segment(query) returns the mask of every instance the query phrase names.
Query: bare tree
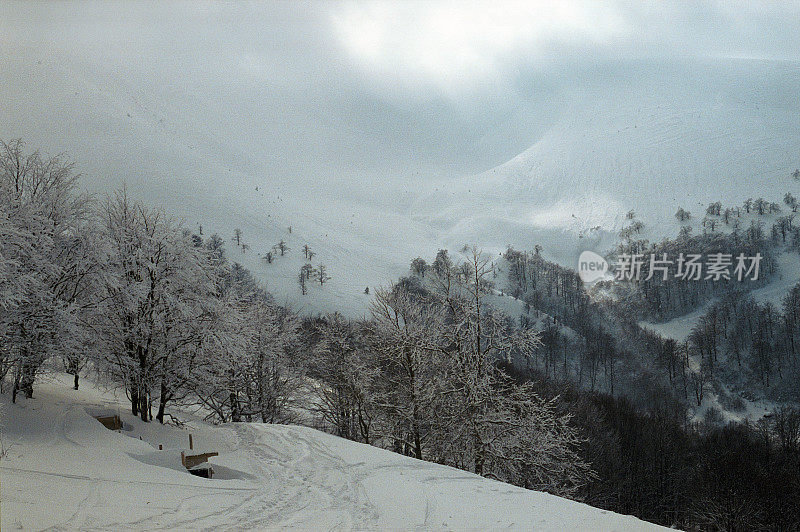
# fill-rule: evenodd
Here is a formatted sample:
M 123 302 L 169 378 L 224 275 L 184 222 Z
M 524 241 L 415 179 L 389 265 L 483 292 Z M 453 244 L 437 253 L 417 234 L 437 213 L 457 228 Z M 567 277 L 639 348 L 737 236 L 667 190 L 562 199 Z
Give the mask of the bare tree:
M 298 278 L 298 282 L 300 286 L 302 295 L 306 295 L 307 293 L 307 276 L 301 267 Z
M 687 211 L 682 208 L 679 208 L 675 215 L 678 220 L 682 222 L 684 222 L 690 219 L 691 217 L 691 213 Z
M 284 256 L 285 252 L 289 250 L 291 248 L 289 248 L 284 240 L 281 240 L 276 246 L 279 251 L 281 256 Z
M 310 280 L 311 278 L 316 276 L 316 270 L 311 264 L 307 263 L 300 268 L 300 271 L 304 276 L 306 280 Z
M 316 278 L 321 286 L 326 282 L 332 278 L 326 273 L 326 269 L 325 265 L 320 264 L 316 271 Z

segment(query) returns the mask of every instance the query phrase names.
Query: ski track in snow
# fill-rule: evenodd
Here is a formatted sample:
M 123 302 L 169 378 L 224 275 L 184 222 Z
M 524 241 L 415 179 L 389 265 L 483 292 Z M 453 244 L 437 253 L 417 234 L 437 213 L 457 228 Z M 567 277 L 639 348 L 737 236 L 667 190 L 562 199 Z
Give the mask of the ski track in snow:
M 2 435 L 7 454 L 0 462 L 0 488 L 2 492 L 2 530 L 117 530 L 121 529 L 184 530 L 300 529 L 305 530 L 421 529 L 628 530 L 659 529 L 654 525 L 549 495 L 482 478 L 463 471 L 409 458 L 377 448 L 344 440 L 306 427 L 242 423 L 213 426 L 188 416 L 186 428 L 143 423 L 124 411 L 124 404 L 85 380 L 78 392 L 71 390 L 68 376 L 55 376 L 38 384 L 36 398 L 13 405 L 2 395 Z M 178 452 L 190 431 L 195 435 L 196 447 L 220 452 L 211 462 L 222 474 L 212 480 L 194 477 L 173 464 L 152 465 L 141 460 L 152 455 L 178 460 Z M 127 427 L 119 433 L 106 430 L 88 414 L 99 409 L 119 411 Z M 163 442 L 165 451 L 154 451 Z

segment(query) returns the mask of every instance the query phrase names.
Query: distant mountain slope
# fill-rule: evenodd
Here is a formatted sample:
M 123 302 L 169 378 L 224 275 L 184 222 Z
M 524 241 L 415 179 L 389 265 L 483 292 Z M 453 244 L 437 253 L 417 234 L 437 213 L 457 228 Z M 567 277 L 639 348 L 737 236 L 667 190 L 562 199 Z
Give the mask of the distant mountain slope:
M 69 154 L 92 192 L 105 193 L 127 182 L 130 193 L 185 219 L 188 229 L 221 233 L 234 257 L 249 266 L 279 298 L 308 313 L 339 310 L 355 317 L 364 313 L 369 301 L 363 289 L 389 283 L 404 273 L 414 256 L 432 257 L 440 246 L 456 250 L 468 242 L 496 252 L 511 244 L 522 250 L 542 243 L 545 256 L 571 268 L 581 248 L 609 248 L 623 213 L 633 208 L 656 238 L 678 233 L 673 214 L 679 205 L 697 214 L 710 201 L 739 204 L 745 197 L 762 195 L 776 201 L 789 189 L 800 197 L 800 183 L 788 177 L 800 164 L 800 99 L 800 67 L 794 63 L 727 59 L 650 64 L 633 62 L 604 64 L 591 71 L 556 70 L 551 80 L 534 73 L 528 85 L 519 89 L 519 100 L 498 113 L 467 98 L 452 101 L 404 102 L 338 86 L 339 107 L 318 103 L 319 91 L 332 89 L 304 65 L 272 64 L 259 55 L 252 41 L 274 22 L 266 9 L 221 10 L 218 23 L 200 22 L 188 6 L 167 6 L 160 15 L 173 30 L 126 34 L 122 43 L 114 33 L 119 17 L 92 6 L 14 3 L 5 8 L 10 28 L 0 38 L 0 140 L 21 137 L 33 148 Z M 463 160 L 502 161 L 511 150 L 490 147 L 530 145 L 528 149 L 499 166 L 467 176 L 446 156 L 437 168 L 430 162 L 451 143 L 440 140 L 451 133 L 472 139 L 478 131 L 458 131 L 457 119 L 427 125 L 442 107 L 453 117 L 485 113 L 470 123 L 482 124 L 481 139 Z M 325 264 L 332 278 L 328 285 L 302 297 L 296 279 L 303 259 L 299 249 L 307 242 L 316 252 L 315 262 Z M 288 258 L 268 267 L 258 258 L 288 233 L 293 227 Z M 229 244 L 234 227 L 241 228 L 251 251 L 241 256 Z M 292 93 L 283 80 L 309 76 L 303 94 Z M 249 25 L 239 34 L 225 28 L 246 15 Z M 152 17 L 145 9 L 125 5 L 133 16 Z M 78 25 L 74 32 L 61 31 L 65 20 Z
M 109 530 L 166 528 L 173 529 L 384 529 L 644 530 L 657 530 L 661 527 L 547 494 L 527 490 L 440 465 L 424 462 L 301 427 L 242 423 L 214 426 L 192 419 L 185 428 L 142 423 L 126 413 L 113 396 L 84 382 L 79 391 L 70 390 L 70 379 L 60 377 L 39 387 L 36 398 L 12 406 L 2 394 L 2 441 L 7 453 L 0 461 L 2 484 L 2 528 L 42 529 L 49 528 Z M 195 450 L 220 452 L 211 461 L 217 475 L 211 480 L 190 476 L 180 465 L 180 449 L 186 449 L 189 432 L 194 436 Z M 89 416 L 93 413 L 120 412 L 126 426 L 122 433 L 111 432 Z
M 800 103 L 790 87 L 800 82 L 798 65 L 729 60 L 708 64 L 668 66 L 661 70 L 632 66 L 611 72 L 618 75 L 616 79 L 589 78 L 571 93 L 572 102 L 562 108 L 556 121 L 530 148 L 505 163 L 478 175 L 457 179 L 422 198 L 416 206 L 426 219 L 442 229 L 453 243 L 479 235 L 479 240 L 530 248 L 533 242 L 544 241 L 546 255 L 573 268 L 576 248 L 595 247 L 595 242 L 577 244 L 574 237 L 598 225 L 612 232 L 619 228 L 627 210 L 635 210 L 655 239 L 678 234 L 674 213 L 680 205 L 701 217 L 708 203 L 721 200 L 726 205 L 740 205 L 745 198 L 762 196 L 778 203 L 787 191 L 800 192 L 800 183 L 789 176 L 800 164 L 800 123 L 794 118 L 800 111 Z

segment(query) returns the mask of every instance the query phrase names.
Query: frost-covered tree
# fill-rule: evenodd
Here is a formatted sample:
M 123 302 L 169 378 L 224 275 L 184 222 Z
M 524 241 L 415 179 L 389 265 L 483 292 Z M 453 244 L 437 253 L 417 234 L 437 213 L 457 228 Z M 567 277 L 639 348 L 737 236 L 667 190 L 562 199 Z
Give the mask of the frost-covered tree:
M 290 249 L 284 240 L 281 240 L 277 245 L 276 243 L 276 247 L 279 252 L 281 256 L 284 256 L 286 252 L 290 250 Z
M 787 192 L 783 200 L 786 205 L 793 211 L 791 212 L 797 212 L 798 206 L 798 200 L 789 192 Z
M 300 272 L 305 278 L 307 282 L 316 276 L 316 269 L 309 263 L 306 263 L 300 268 Z
M 760 215 L 764 215 L 767 210 L 770 204 L 763 198 L 757 198 L 753 204 L 753 209 Z
M 161 320 L 158 325 L 160 340 L 156 345 L 159 352 L 157 362 L 158 407 L 155 418 L 163 424 L 167 405 L 173 402 L 183 402 L 188 398 L 194 370 L 206 362 L 205 358 L 217 347 L 216 325 L 222 305 L 218 295 L 218 277 L 221 265 L 218 257 L 196 246 L 188 249 L 186 240 L 176 240 L 176 253 L 180 258 L 182 273 L 170 281 L 177 285 L 175 291 L 169 291 L 162 308 Z
M 162 390 L 169 392 L 176 380 L 186 379 L 186 375 L 176 375 L 182 363 L 181 353 L 191 353 L 196 346 L 200 332 L 198 328 L 209 311 L 208 300 L 216 289 L 212 273 L 218 252 L 196 247 L 163 212 L 149 209 L 131 201 L 124 190 L 108 198 L 103 207 L 104 236 L 107 242 L 105 297 L 105 335 L 110 343 L 103 361 L 115 379 L 125 387 L 130 399 L 132 413 L 147 421 L 151 419 L 152 402 Z M 158 409 L 163 418 L 163 403 Z M 162 402 L 170 398 L 162 395 Z
M 314 350 L 311 369 L 313 375 L 317 376 L 320 382 L 315 388 L 317 397 L 316 405 L 313 409 L 334 431 L 337 435 L 366 443 L 373 443 L 377 437 L 375 424 L 379 413 L 375 388 L 378 383 L 378 369 L 369 357 L 363 332 L 340 315 L 334 314 L 325 319 L 317 328 L 320 341 Z
M 307 277 L 303 270 L 301 269 L 298 276 L 298 281 L 301 291 L 301 295 L 306 295 L 308 290 L 307 281 Z
M 712 232 L 714 232 L 718 223 L 718 219 L 717 218 L 709 217 L 704 217 L 702 221 L 702 226 L 707 229 L 708 229 Z
M 432 265 L 433 270 L 439 278 L 445 278 L 450 275 L 453 265 L 452 261 L 447 250 L 441 248 L 438 252 Z
M 295 316 L 286 310 L 275 305 L 263 291 L 258 290 L 244 312 L 241 333 L 245 337 L 244 355 L 239 361 L 244 382 L 242 397 L 238 399 L 241 410 L 240 415 L 248 420 L 255 419 L 265 423 L 287 423 L 295 420 L 295 403 L 300 396 L 299 391 L 304 384 L 305 365 L 296 348 L 298 337 L 298 322 Z
M 194 367 L 185 384 L 195 401 L 209 412 L 208 418 L 220 422 L 234 421 L 291 422 L 296 409 L 292 406 L 302 385 L 302 376 L 305 370 L 305 361 L 299 357 L 296 349 L 298 328 L 297 317 L 276 305 L 248 271 L 237 263 L 229 265 L 223 260 L 218 264 L 216 275 L 217 294 L 211 301 L 211 311 L 207 316 L 199 352 Z
M 411 270 L 413 274 L 423 277 L 428 266 L 425 260 L 418 257 L 413 260 L 411 264 Z
M 709 204 L 709 205 L 706 210 L 706 214 L 710 216 L 719 216 L 722 208 L 721 202 L 716 202 Z
M 448 363 L 447 378 L 453 391 L 443 410 L 451 437 L 439 452 L 478 474 L 486 473 L 487 462 L 494 450 L 493 444 L 499 441 L 494 433 L 497 427 L 493 409 L 502 404 L 497 394 L 505 380 L 496 363 L 530 352 L 536 346 L 537 338 L 527 333 L 514 331 L 502 315 L 484 304 L 489 285 L 487 277 L 490 270 L 490 260 L 473 247 L 464 265 L 464 278 L 456 285 L 440 284 L 437 292 L 446 318 L 441 329 L 443 347 Z
M 249 303 L 248 291 L 239 289 L 238 282 L 231 274 L 233 268 L 223 268 L 220 286 L 220 296 L 217 309 L 207 327 L 207 339 L 203 344 L 201 363 L 196 366 L 187 385 L 196 401 L 208 412 L 207 419 L 223 422 L 242 420 L 242 395 L 246 385 L 246 377 L 243 370 L 246 351 L 245 337 L 241 333 L 244 321 L 244 312 Z
M 518 384 L 501 368 L 526 359 L 540 343 L 537 334 L 516 327 L 515 322 L 488 304 L 492 266 L 490 258 L 473 248 L 464 248 L 467 256 L 463 263 L 434 278 L 412 278 L 377 297 L 373 312 L 378 344 L 375 349 L 381 361 L 382 404 L 399 430 L 396 436 L 411 454 L 515 483 L 563 494 L 574 493 L 590 475 L 588 465 L 577 456 L 579 437 L 567 418 L 558 414 L 554 404 L 541 398 L 530 384 Z
M 24 143 L 17 140 L 8 143 L 0 142 L 0 259 L 0 333 L 4 338 L 1 357 L 0 369 L 4 374 L 14 368 L 13 401 L 21 391 L 28 397 L 32 397 L 35 378 L 45 359 L 51 356 L 69 357 L 73 360 L 86 350 L 88 316 L 94 307 L 92 293 L 96 285 L 95 279 L 99 272 L 99 263 L 96 259 L 96 233 L 92 230 L 89 199 L 77 191 L 78 176 L 69 162 L 60 157 L 43 158 L 39 152 L 26 153 Z
M 722 215 L 722 219 L 725 224 L 728 225 L 730 224 L 731 217 L 733 213 L 733 211 L 731 208 L 727 208 L 723 211 Z
M 401 285 L 397 285 L 390 290 L 382 289 L 377 290 L 371 309 L 374 334 L 372 347 L 383 365 L 383 391 L 381 403 L 394 425 L 394 448 L 421 459 L 425 459 L 427 447 L 435 422 L 435 400 L 440 389 L 438 371 L 442 364 L 442 352 L 431 333 L 439 328 L 443 318 L 441 306 L 415 298 Z

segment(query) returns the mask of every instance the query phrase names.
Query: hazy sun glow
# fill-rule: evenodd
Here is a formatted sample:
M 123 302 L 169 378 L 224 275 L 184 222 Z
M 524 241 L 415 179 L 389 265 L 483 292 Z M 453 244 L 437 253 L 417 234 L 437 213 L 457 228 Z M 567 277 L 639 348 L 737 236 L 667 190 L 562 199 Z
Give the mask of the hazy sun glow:
M 505 57 L 521 51 L 534 57 L 543 53 L 549 44 L 565 45 L 588 42 L 603 45 L 626 34 L 628 25 L 618 13 L 598 3 L 571 3 L 540 0 L 539 1 L 491 3 L 481 2 L 408 3 L 348 3 L 332 16 L 334 26 L 343 45 L 353 57 L 370 67 L 406 76 L 421 76 L 448 83 L 461 79 L 494 74 Z

